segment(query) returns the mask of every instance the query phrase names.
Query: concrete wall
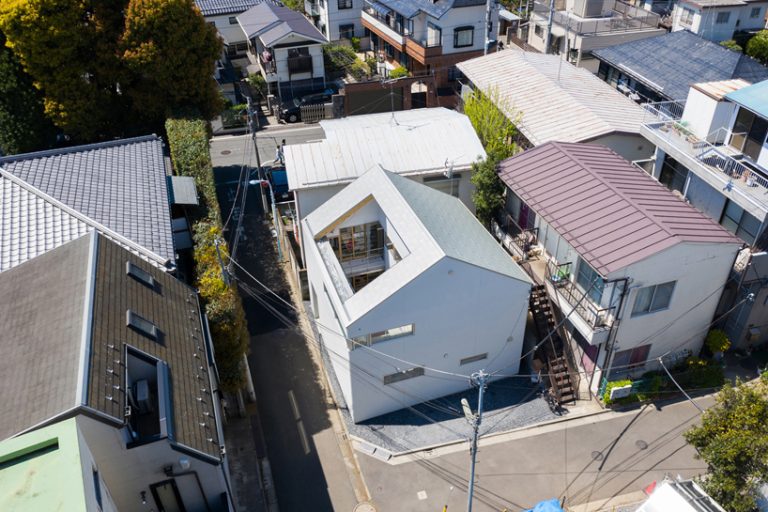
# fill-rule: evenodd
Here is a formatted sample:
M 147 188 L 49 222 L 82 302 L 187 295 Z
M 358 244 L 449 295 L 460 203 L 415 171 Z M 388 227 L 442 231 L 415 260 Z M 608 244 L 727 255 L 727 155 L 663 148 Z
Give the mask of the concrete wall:
M 230 44 L 237 43 L 243 43 L 247 42 L 246 36 L 239 24 L 235 23 L 230 25 L 229 18 L 236 18 L 240 13 L 231 14 L 205 17 L 206 22 L 213 23 L 221 36 L 223 37 L 226 42 Z
M 677 4 L 673 11 L 673 24 L 672 31 L 687 30 L 697 34 L 706 39 L 716 42 L 732 39 L 735 31 L 759 30 L 765 27 L 766 10 L 768 6 L 768 2 L 751 2 L 741 6 L 712 7 L 704 9 L 698 8 L 688 4 Z M 684 8 L 691 9 L 694 13 L 692 22 L 688 25 L 682 21 Z M 731 13 L 726 23 L 716 23 L 718 14 L 725 12 Z M 759 8 L 760 12 L 757 17 L 751 17 L 752 8 Z
M 726 134 L 726 130 L 730 127 L 735 108 L 733 103 L 725 101 L 719 101 L 691 87 L 687 98 L 682 120 L 688 122 L 688 127 L 697 137 L 705 139 L 712 134 L 713 139 L 706 139 L 712 142 L 724 142 Z M 720 128 L 724 128 L 717 136 L 713 133 Z
M 88 417 L 80 416 L 77 420 L 81 433 L 90 448 L 103 479 L 110 492 L 115 504 L 119 510 L 141 510 L 140 492 L 146 492 L 147 507 L 157 509 L 150 491 L 150 485 L 173 478 L 176 482 L 187 512 L 202 512 L 206 510 L 205 499 L 212 505 L 218 503 L 219 495 L 227 490 L 221 466 L 210 464 L 172 449 L 168 441 L 164 440 L 128 449 L 120 430 Z M 203 498 L 193 475 L 170 477 L 163 472 L 164 467 L 173 466 L 174 471 L 181 472 L 179 459 L 189 460 L 191 471 L 197 471 L 205 494 Z
M 627 160 L 631 161 L 652 158 L 655 148 L 653 144 L 639 134 L 612 133 L 585 142 L 592 144 L 601 144 L 611 149 Z
M 698 177 L 695 173 L 689 172 L 688 177 L 688 181 L 685 196 L 692 206 L 701 211 L 716 222 L 720 222 L 726 203 L 726 197 L 720 192 Z
M 339 30 L 340 25 L 354 25 L 354 37 L 364 37 L 364 30 L 361 21 L 361 12 L 364 5 L 364 0 L 352 0 L 352 8 L 338 10 L 338 0 L 324 0 L 323 8 L 318 6 L 318 10 L 320 14 L 320 24 L 325 27 L 324 35 L 331 41 L 336 41 L 340 39 Z

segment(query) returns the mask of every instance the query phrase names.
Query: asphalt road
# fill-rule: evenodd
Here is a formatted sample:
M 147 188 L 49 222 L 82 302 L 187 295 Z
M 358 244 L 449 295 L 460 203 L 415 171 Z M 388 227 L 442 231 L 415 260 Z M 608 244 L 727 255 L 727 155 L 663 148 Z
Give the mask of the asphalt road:
M 705 472 L 706 464 L 694 458 L 695 450 L 684 441 L 682 434 L 699 419 L 699 411 L 689 403 L 684 401 L 658 409 L 650 406 L 620 414 L 612 413 L 558 424 L 553 428 L 539 428 L 520 438 L 500 436 L 481 441 L 478 456 L 474 511 L 525 510 L 542 500 L 565 497 L 568 506 L 604 500 L 642 490 L 654 481 L 661 481 L 665 475 L 689 478 Z M 465 444 L 443 455 L 429 452 L 418 454 L 412 461 L 397 465 L 391 465 L 364 454 L 358 454 L 360 465 L 379 512 L 414 511 L 434 512 L 447 505 L 449 510 L 463 510 L 465 506 L 469 457 Z M 703 407 L 712 405 L 711 398 L 696 399 Z
M 321 376 L 312 359 L 304 338 L 295 330 L 288 328 L 241 288 L 241 292 L 251 334 L 249 362 L 255 388 L 265 450 L 270 462 L 279 508 L 284 511 L 352 511 L 357 502 L 329 417 L 329 400 L 319 384 Z M 242 224 L 242 236 L 235 259 L 258 279 L 290 302 L 289 286 L 279 268 L 269 226 L 265 223 L 258 187 L 250 187 Z M 243 137 L 216 138 L 210 145 L 223 218 L 227 219 L 237 187 L 237 180 L 245 153 L 247 159 L 252 148 Z M 275 131 L 275 136 L 293 143 L 316 136 L 320 127 L 300 128 L 289 131 Z M 294 312 L 274 301 L 281 313 L 295 320 Z M 234 215 L 227 232 L 230 242 L 238 218 Z M 257 285 L 241 272 L 239 276 L 250 288 L 259 289 Z M 255 431 L 254 436 L 258 444 L 262 436 Z M 268 150 L 266 141 L 262 148 Z

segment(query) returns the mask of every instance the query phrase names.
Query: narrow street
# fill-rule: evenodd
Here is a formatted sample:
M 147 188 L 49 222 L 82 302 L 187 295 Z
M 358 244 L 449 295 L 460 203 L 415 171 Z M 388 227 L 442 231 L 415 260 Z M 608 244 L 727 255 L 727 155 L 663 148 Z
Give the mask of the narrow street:
M 320 386 L 321 374 L 313 361 L 305 339 L 296 329 L 288 328 L 241 288 L 251 338 L 249 362 L 255 388 L 259 421 L 254 421 L 254 439 L 260 444 L 262 436 L 257 430 L 260 422 L 263 431 L 263 450 L 268 457 L 274 482 L 278 506 L 281 510 L 352 511 L 357 502 L 329 415 L 330 399 Z M 269 225 L 265 222 L 259 188 L 252 186 L 249 191 L 242 224 L 242 235 L 235 259 L 251 274 L 287 300 L 291 300 L 289 286 L 279 265 Z M 211 149 L 222 212 L 225 220 L 232 206 L 244 151 L 252 151 L 252 144 L 245 145 L 242 137 L 226 137 L 212 142 Z M 259 291 L 259 286 L 243 272 L 236 275 L 254 291 Z M 294 311 L 271 300 L 282 314 L 295 321 Z M 231 244 L 237 220 L 234 216 L 227 235 Z M 314 131 L 303 131 L 306 136 Z

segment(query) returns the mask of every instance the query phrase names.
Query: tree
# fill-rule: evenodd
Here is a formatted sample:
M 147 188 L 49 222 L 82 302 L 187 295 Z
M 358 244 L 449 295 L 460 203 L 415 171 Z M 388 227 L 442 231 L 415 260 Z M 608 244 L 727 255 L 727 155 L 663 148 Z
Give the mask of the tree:
M 735 40 L 731 39 L 732 40 L 727 40 L 720 42 L 720 45 L 730 50 L 741 53 L 743 49 Z
M 718 395 L 716 405 L 705 412 L 701 424 L 683 434 L 688 442 L 697 449 L 699 457 L 708 464 L 709 470 L 701 483 L 705 490 L 727 510 L 735 512 L 750 512 L 756 509 L 756 499 L 760 485 L 768 479 L 768 407 L 766 379 L 765 373 L 756 384 L 738 382 L 735 387 L 727 384 Z
M 746 46 L 746 54 L 754 58 L 763 64 L 768 65 L 768 30 L 763 30 L 749 40 Z
M 504 203 L 504 185 L 498 176 L 496 168 L 498 161 L 494 156 L 490 155 L 484 161 L 473 163 L 471 181 L 475 188 L 473 195 L 473 200 L 476 210 L 476 215 L 481 222 L 488 228 L 495 213 Z
M 407 77 L 410 75 L 409 71 L 402 65 L 395 68 L 389 72 L 389 78 L 394 79 Z
M 518 150 L 513 141 L 516 131 L 514 124 L 508 117 L 513 111 L 500 96 L 497 89 L 492 89 L 484 93 L 479 90 L 475 89 L 469 97 L 464 101 L 464 112 L 469 118 L 487 153 L 492 154 L 500 161 L 514 154 Z
M 220 112 L 223 106 L 213 77 L 216 61 L 220 56 L 222 45 L 215 28 L 207 24 L 192 0 L 130 0 L 125 17 L 125 30 L 120 43 L 121 56 L 129 72 L 127 94 L 132 100 L 132 110 L 151 126 L 160 126 L 169 114 L 183 108 L 197 109 L 207 120 Z
M 44 116 L 43 97 L 34 87 L 32 79 L 23 70 L 16 57 L 5 45 L 5 36 L 0 31 L 0 154 L 12 154 L 32 151 L 50 146 L 53 141 L 55 135 L 52 123 Z

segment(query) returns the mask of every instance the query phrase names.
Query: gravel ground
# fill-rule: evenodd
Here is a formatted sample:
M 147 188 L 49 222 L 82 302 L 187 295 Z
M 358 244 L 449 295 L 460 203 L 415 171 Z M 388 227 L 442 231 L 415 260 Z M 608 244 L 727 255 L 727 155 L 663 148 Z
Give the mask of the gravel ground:
M 349 433 L 393 454 L 419 449 L 466 439 L 472 435 L 472 429 L 463 415 L 460 402 L 463 397 L 467 399 L 473 411 L 477 409 L 477 389 L 472 389 L 439 398 L 411 407 L 392 412 L 357 424 L 353 423 L 337 380 L 329 356 L 322 343 L 322 339 L 312 320 L 311 307 L 308 301 L 304 305 L 316 339 L 321 341 L 323 361 L 328 373 L 334 393 Z M 557 418 L 540 394 L 540 385 L 531 383 L 529 378 L 507 378 L 490 383 L 485 393 L 483 421 L 480 430 L 481 435 L 506 431 Z

